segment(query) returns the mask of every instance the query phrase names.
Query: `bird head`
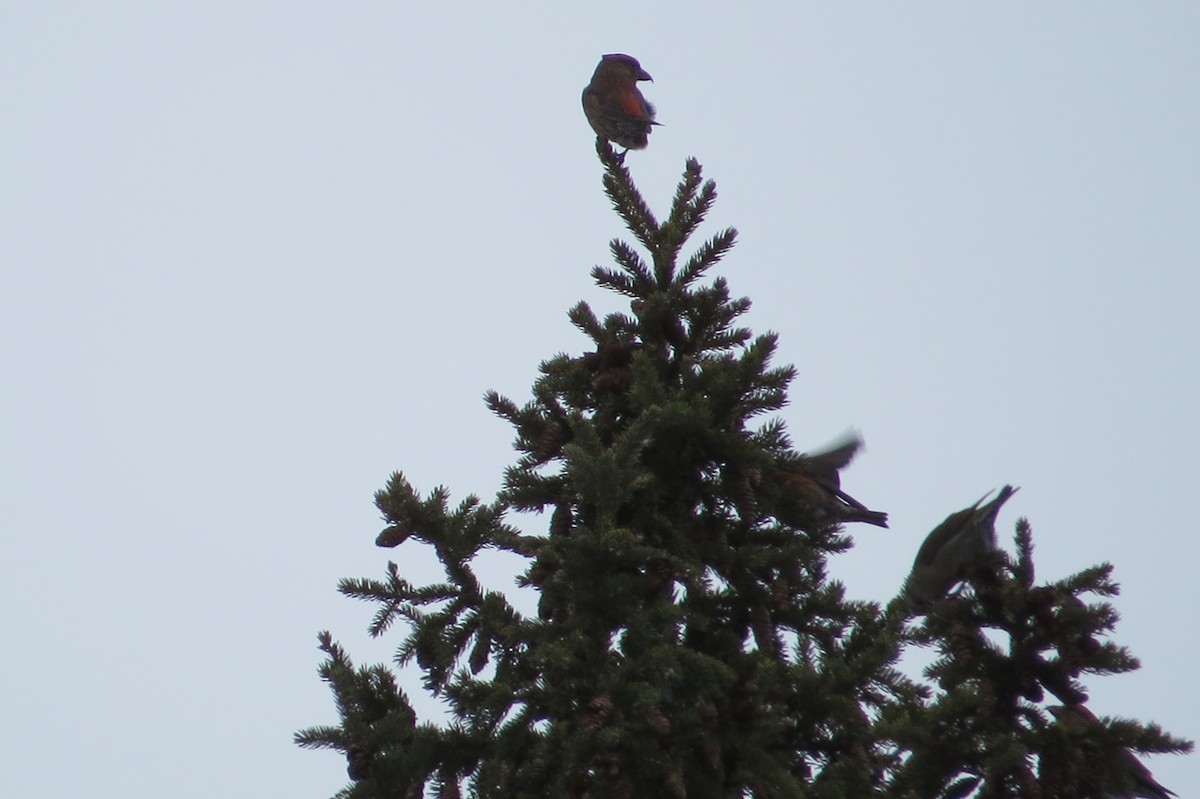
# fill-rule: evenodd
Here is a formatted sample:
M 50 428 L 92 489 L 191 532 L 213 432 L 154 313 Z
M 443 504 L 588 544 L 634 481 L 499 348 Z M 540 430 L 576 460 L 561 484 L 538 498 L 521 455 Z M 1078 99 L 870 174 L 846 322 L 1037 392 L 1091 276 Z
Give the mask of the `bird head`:
M 651 75 L 643 69 L 637 59 L 625 54 L 607 54 L 602 57 L 598 70 L 605 70 L 614 75 L 621 75 L 634 82 L 641 81 L 653 81 Z

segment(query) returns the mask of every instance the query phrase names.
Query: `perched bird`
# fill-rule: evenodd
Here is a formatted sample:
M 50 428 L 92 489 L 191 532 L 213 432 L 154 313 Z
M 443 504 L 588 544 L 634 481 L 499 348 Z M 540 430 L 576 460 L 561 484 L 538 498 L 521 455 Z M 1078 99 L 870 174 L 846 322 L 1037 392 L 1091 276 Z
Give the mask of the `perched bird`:
M 920 609 L 945 596 L 954 583 L 970 576 L 972 572 L 985 562 L 986 556 L 997 549 L 994 523 L 1001 506 L 1018 490 L 1006 484 L 991 502 L 981 506 L 990 491 L 970 507 L 951 514 L 928 535 L 918 552 L 904 590 L 909 599 Z
M 644 97 L 636 85 L 640 81 L 653 81 L 652 77 L 643 69 L 635 58 L 622 54 L 609 54 L 603 56 L 582 95 L 583 108 L 590 125 L 599 136 L 627 149 L 644 149 L 647 145 L 651 126 L 659 123 L 654 122 L 655 109 Z
M 1128 748 L 1120 747 L 1115 751 L 1105 752 L 1098 749 L 1090 752 L 1089 772 L 1094 776 L 1105 774 L 1120 787 L 1102 794 L 1107 799 L 1168 799 L 1177 795 L 1156 781 L 1150 772 Z M 1081 705 L 1048 707 L 1060 725 L 1069 730 L 1082 733 L 1091 728 L 1102 728 L 1102 724 L 1090 710 Z
M 826 450 L 811 454 L 803 453 L 794 465 L 789 464 L 787 469 L 773 469 L 773 475 L 784 488 L 788 500 L 781 509 L 786 516 L 791 516 L 787 509 L 794 501 L 798 515 L 822 516 L 841 522 L 862 522 L 886 528 L 888 514 L 870 509 L 840 489 L 840 470 L 849 464 L 863 443 L 859 436 L 852 434 Z

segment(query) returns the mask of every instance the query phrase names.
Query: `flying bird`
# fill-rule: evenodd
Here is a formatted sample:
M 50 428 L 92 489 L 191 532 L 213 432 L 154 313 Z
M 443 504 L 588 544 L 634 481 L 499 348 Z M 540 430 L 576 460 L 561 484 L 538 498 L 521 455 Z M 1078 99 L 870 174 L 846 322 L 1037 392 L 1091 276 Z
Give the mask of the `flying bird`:
M 635 58 L 622 54 L 609 54 L 602 57 L 589 84 L 583 89 L 582 102 L 585 115 L 597 135 L 627 149 L 642 149 L 647 147 L 651 126 L 660 124 L 654 121 L 655 109 L 643 96 L 637 85 L 638 81 L 653 81 L 652 77 L 643 69 Z
M 928 535 L 919 550 L 904 589 L 906 594 L 916 607 L 925 608 L 932 602 L 945 596 L 953 584 L 970 576 L 974 570 L 985 564 L 988 554 L 997 550 L 994 524 L 1001 507 L 1018 490 L 1006 484 L 991 502 L 981 505 L 990 493 L 986 494 L 969 507 L 951 514 Z
M 773 475 L 784 488 L 785 501 L 781 509 L 787 518 L 792 516 L 791 507 L 794 503 L 800 512 L 841 522 L 863 522 L 887 529 L 887 513 L 871 510 L 840 488 L 840 470 L 847 466 L 862 446 L 862 439 L 853 433 L 827 449 L 811 454 L 802 454 L 795 463 L 773 471 Z

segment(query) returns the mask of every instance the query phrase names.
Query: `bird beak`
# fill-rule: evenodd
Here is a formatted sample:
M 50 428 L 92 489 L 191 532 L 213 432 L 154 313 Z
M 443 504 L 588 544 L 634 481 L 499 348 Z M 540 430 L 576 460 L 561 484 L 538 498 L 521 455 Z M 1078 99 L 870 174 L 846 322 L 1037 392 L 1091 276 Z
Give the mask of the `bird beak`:
M 637 80 L 642 81 L 648 81 L 653 82 L 653 79 L 649 73 L 643 69 L 638 71 Z

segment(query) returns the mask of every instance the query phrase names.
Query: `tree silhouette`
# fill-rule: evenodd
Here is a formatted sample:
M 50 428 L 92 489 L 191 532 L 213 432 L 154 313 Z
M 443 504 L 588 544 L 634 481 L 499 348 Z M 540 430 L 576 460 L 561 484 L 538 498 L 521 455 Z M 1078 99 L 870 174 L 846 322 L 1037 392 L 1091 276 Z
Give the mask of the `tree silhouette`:
M 442 699 L 451 719 L 443 725 L 420 722 L 387 666 L 356 667 L 326 631 L 321 675 L 332 687 L 341 723 L 298 732 L 298 744 L 344 752 L 351 781 L 341 797 L 662 797 L 704 799 L 790 797 L 1115 796 L 1133 784 L 1130 769 L 1096 767 L 1137 751 L 1185 751 L 1191 746 L 1151 725 L 1081 716 L 1086 694 L 1076 678 L 1137 668 L 1130 653 L 1103 639 L 1117 618 L 1108 603 L 1086 604 L 1080 596 L 1116 592 L 1105 565 L 1044 587 L 1034 585 L 1030 528 L 1020 522 L 1015 559 L 997 550 L 968 574 L 959 592 L 918 609 L 902 595 L 885 607 L 848 598 L 845 587 L 827 576 L 827 561 L 854 545 L 845 523 L 886 527 L 886 517 L 842 491 L 839 475 L 861 443 L 853 436 L 812 454 L 795 450 L 779 417 L 796 370 L 772 365 L 778 337 L 736 326 L 750 301 L 732 298 L 725 279 L 708 275 L 735 244 L 736 230 L 719 231 L 684 258 L 683 250 L 712 208 L 717 189 L 689 159 L 665 221 L 658 222 L 610 145 L 597 139 L 605 192 L 640 247 L 613 240 L 614 268 L 594 267 L 594 282 L 629 299 L 629 311 L 598 318 L 585 301 L 569 309 L 568 318 L 591 342 L 592 350 L 547 359 L 524 405 L 489 392 L 487 406 L 515 427 L 518 456 L 491 504 L 470 495 L 453 507 L 444 486 L 423 495 L 398 472 L 375 498 L 388 526 L 376 538 L 380 547 L 399 547 L 411 539 L 433 548 L 445 572 L 442 581 L 418 586 L 392 561 L 383 579 L 345 579 L 340 592 L 378 605 L 369 632 L 381 636 L 399 619 L 405 629 L 396 662 L 420 669 L 425 690 Z M 518 583 L 538 591 L 537 617 L 522 615 L 503 593 L 483 589 L 472 562 L 486 548 L 514 553 L 527 563 Z M 896 661 L 912 645 L 935 647 L 940 655 L 921 682 L 901 674 Z M 525 534 L 505 519 L 516 513 L 541 513 L 545 534 Z M 1047 691 L 1059 700 L 1058 719 L 1041 706 Z

